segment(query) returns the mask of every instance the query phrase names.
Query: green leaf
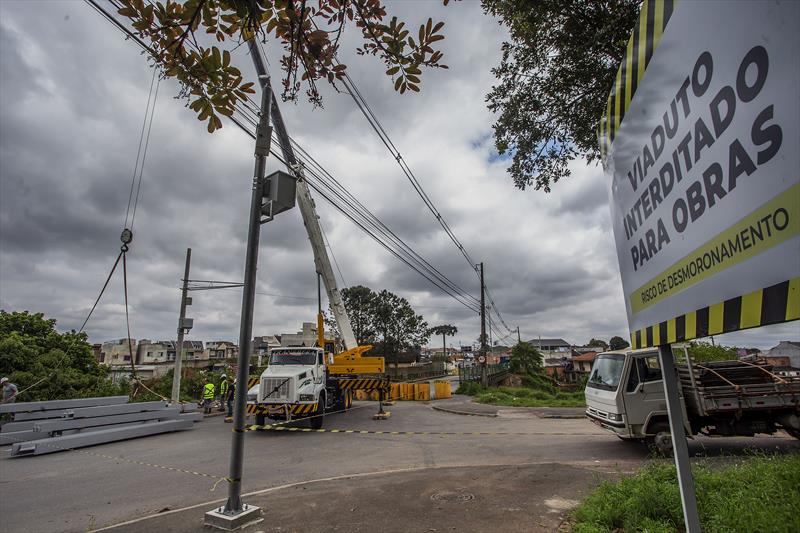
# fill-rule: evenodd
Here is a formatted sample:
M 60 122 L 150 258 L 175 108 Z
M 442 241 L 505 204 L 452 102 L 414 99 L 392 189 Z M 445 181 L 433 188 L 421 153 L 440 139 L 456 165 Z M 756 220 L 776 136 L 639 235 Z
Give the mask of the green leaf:
M 392 76 L 398 72 L 400 68 L 399 66 L 394 66 L 386 71 L 386 74 L 390 76 Z

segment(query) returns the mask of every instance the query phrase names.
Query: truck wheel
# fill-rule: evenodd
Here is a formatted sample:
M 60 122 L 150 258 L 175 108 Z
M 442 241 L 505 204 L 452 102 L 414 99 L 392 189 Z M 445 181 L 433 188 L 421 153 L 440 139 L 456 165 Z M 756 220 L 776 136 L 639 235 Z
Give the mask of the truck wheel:
M 324 417 L 326 409 L 325 404 L 325 397 L 324 393 L 321 393 L 318 400 L 317 404 L 317 408 L 310 420 L 311 427 L 314 429 L 320 429 L 323 427 Z
M 338 392 L 337 399 L 332 409 L 336 412 L 341 412 L 347 409 L 347 390 L 339 390 Z
M 673 453 L 673 446 L 671 432 L 668 423 L 659 422 L 652 427 L 653 435 L 647 439 L 648 444 L 659 454 L 666 457 L 671 457 Z

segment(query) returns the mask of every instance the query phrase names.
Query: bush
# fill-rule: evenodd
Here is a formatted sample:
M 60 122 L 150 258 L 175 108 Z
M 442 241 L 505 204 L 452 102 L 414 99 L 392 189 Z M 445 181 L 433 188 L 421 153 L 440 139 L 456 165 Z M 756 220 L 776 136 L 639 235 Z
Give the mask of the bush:
M 62 334 L 55 329 L 56 320 L 46 318 L 40 313 L 0 311 L 0 373 L 18 386 L 20 393 L 17 401 L 44 401 L 49 400 L 107 396 L 128 394 L 129 388 L 127 382 L 115 384 L 109 379 L 108 368 L 98 364 L 87 341 L 86 333 L 67 332 Z
M 545 374 L 539 373 L 529 373 L 521 376 L 522 386 L 545 391 L 550 393 L 554 393 L 556 389 L 556 382 L 550 377 Z
M 788 532 L 800 532 L 800 454 L 785 456 L 773 456 L 763 455 L 739 460 L 723 468 L 713 468 L 711 463 L 703 463 L 693 466 L 693 470 L 701 524 L 705 532 L 751 532 L 755 531 Z M 572 513 L 575 533 L 629 531 L 670 532 L 683 530 L 683 517 L 675 467 L 670 463 L 660 462 L 649 465 L 636 474 L 616 482 L 605 482 Z
M 467 381 L 463 382 L 460 382 L 459 386 L 455 394 L 463 394 L 473 396 L 480 393 L 484 391 L 483 387 L 479 383 L 471 381 Z
M 522 407 L 582 407 L 586 404 L 583 392 L 557 392 L 552 378 L 543 374 L 523 374 L 522 379 L 523 387 L 502 387 L 486 389 L 476 382 L 461 382 L 456 393 L 474 396 L 477 402 L 496 405 Z

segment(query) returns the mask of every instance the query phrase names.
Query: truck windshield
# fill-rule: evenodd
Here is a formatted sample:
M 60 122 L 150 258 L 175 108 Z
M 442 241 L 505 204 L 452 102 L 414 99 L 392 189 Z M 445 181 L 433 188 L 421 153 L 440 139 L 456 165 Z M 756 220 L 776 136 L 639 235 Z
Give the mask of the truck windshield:
M 309 350 L 307 351 L 300 351 L 272 352 L 270 356 L 269 363 L 271 365 L 314 365 L 316 360 L 317 351 Z
M 624 363 L 625 356 L 621 354 L 607 354 L 598 356 L 587 382 L 587 386 L 607 390 L 616 390 L 619 384 Z

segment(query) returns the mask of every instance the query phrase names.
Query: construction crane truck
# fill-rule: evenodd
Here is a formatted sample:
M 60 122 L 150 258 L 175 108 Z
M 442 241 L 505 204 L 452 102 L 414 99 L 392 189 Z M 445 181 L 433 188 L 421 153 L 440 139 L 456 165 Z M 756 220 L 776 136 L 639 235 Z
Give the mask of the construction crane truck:
M 318 347 L 283 347 L 270 350 L 268 366 L 257 382 L 248 389 L 247 413 L 255 415 L 257 425 L 264 425 L 267 418 L 285 421 L 308 418 L 315 429 L 322 427 L 326 412 L 350 409 L 355 390 L 379 391 L 383 397 L 389 389 L 389 378 L 385 375 L 384 358 L 363 356 L 372 346 L 358 346 L 348 315 L 337 286 L 325 245 L 315 205 L 306 182 L 302 166 L 297 162 L 278 107 L 273 96 L 272 117 L 274 126 L 285 160 L 296 178 L 296 192 L 297 202 L 312 248 L 316 270 L 324 285 L 332 312 L 344 345 L 344 351 L 335 354 L 335 343 L 324 338 L 324 327 L 321 303 L 317 315 Z

